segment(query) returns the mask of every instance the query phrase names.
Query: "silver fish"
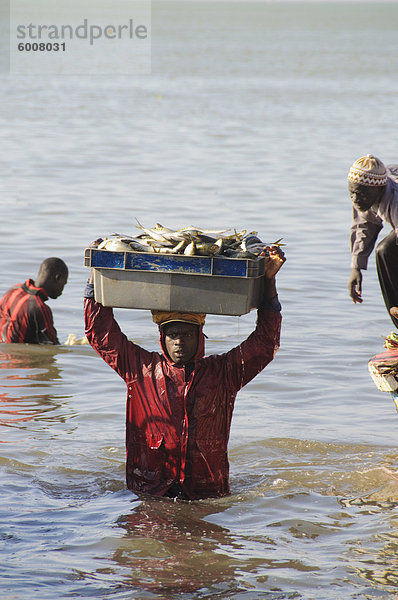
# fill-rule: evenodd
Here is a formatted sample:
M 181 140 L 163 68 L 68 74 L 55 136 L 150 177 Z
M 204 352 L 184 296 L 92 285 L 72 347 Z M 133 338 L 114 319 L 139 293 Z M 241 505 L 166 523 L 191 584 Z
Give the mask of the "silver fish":
M 220 252 L 220 246 L 216 244 L 212 243 L 196 242 L 195 245 L 196 253 L 203 256 L 214 255 L 219 254 Z
M 196 252 L 195 243 L 196 242 L 192 241 L 185 247 L 184 251 L 184 255 L 188 255 L 191 256 L 195 255 Z
M 137 221 L 138 225 L 136 226 L 142 230 L 151 238 L 157 241 L 167 243 L 169 242 L 165 236 L 161 233 L 153 229 L 148 229 L 144 227 L 140 224 L 138 220 Z

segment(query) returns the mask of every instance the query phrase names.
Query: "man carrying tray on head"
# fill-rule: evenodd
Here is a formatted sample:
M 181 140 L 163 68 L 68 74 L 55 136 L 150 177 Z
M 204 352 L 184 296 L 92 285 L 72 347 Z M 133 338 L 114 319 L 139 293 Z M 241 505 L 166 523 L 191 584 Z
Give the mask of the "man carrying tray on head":
M 227 447 L 235 398 L 238 391 L 258 374 L 274 357 L 279 345 L 281 310 L 276 291 L 275 276 L 286 260 L 280 248 L 271 246 L 265 264 L 264 291 L 262 302 L 258 309 L 257 324 L 253 333 L 242 343 L 225 354 L 204 357 L 204 314 L 152 312 L 153 320 L 159 325 L 161 353 L 147 351 L 126 338 L 114 318 L 112 308 L 103 306 L 94 300 L 93 283 L 87 285 L 85 296 L 85 313 L 86 335 L 93 348 L 127 383 L 126 436 L 127 461 L 126 466 L 127 487 L 134 492 L 189 500 L 222 496 L 229 493 L 229 469 Z

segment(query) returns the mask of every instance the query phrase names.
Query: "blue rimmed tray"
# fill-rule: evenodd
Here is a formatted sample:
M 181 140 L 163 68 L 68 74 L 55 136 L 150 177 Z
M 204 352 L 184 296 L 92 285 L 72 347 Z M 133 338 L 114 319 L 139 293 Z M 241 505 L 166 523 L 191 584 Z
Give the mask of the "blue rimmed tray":
M 171 255 L 137 252 L 115 252 L 86 247 L 85 254 L 85 266 L 96 268 L 119 269 L 130 271 L 149 271 L 158 272 L 229 277 L 257 277 L 264 274 L 264 258 L 250 259 L 230 258 L 222 256 L 197 256 Z

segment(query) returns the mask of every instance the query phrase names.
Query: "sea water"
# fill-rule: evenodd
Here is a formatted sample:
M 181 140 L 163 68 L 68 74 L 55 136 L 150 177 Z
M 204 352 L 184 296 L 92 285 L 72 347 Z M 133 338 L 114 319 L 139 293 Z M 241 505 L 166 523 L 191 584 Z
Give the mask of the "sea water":
M 62 296 L 49 302 L 62 345 L 54 348 L 4 344 L 0 350 L 0 514 L 0 596 L 5 600 L 201 598 L 330 600 L 394 598 L 398 595 L 396 485 L 388 472 L 398 470 L 396 442 L 398 419 L 390 394 L 378 391 L 368 373 L 367 360 L 383 349 L 383 338 L 394 328 L 382 301 L 372 256 L 364 276 L 362 305 L 354 305 L 348 296 L 350 205 L 345 176 L 356 157 L 372 152 L 387 164 L 398 162 L 397 135 L 398 7 L 396 3 L 152 2 L 152 74 L 144 76 L 101 76 L 1 75 L 1 251 L 0 292 L 36 274 L 42 259 L 57 255 L 67 262 L 71 276 Z M 83 248 L 100 235 L 138 233 L 136 219 L 149 228 L 159 222 L 168 227 L 193 226 L 255 230 L 266 243 L 282 237 L 287 260 L 276 280 L 283 312 L 281 346 L 274 361 L 238 394 L 229 444 L 231 496 L 192 503 L 138 498 L 125 487 L 125 383 L 87 346 L 65 346 L 69 334 L 83 337 L 82 296 L 88 273 L 83 264 Z M 222 353 L 242 341 L 254 327 L 256 312 L 240 317 L 207 316 L 207 353 Z M 115 310 L 116 317 L 127 336 L 151 351 L 158 348 L 158 332 L 147 311 Z

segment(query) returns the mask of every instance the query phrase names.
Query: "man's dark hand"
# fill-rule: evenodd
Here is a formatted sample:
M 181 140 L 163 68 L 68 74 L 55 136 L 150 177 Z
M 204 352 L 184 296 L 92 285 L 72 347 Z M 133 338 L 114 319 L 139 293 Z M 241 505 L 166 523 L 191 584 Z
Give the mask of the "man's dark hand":
M 362 274 L 360 269 L 354 268 L 351 271 L 350 278 L 348 283 L 348 287 L 350 296 L 354 303 L 363 303 L 362 294 Z
M 273 279 L 276 275 L 286 260 L 284 253 L 279 246 L 266 246 L 266 250 L 268 251 L 268 255 L 266 259 L 265 266 L 265 277 L 268 279 Z
M 277 295 L 275 277 L 278 272 L 286 260 L 284 253 L 279 246 L 266 246 L 264 250 L 266 253 L 264 283 L 264 299 L 272 299 Z

